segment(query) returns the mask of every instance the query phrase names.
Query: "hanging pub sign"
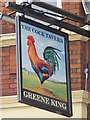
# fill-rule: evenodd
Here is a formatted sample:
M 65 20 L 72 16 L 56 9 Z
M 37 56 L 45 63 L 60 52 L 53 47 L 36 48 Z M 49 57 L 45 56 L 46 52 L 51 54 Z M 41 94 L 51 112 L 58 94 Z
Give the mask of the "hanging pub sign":
M 17 43 L 17 70 L 18 90 L 18 100 L 19 102 L 34 106 L 40 108 L 53 112 L 64 115 L 69 117 L 72 116 L 71 92 L 70 81 L 70 75 L 69 56 L 69 49 L 68 36 L 67 34 L 60 31 L 43 25 L 34 21 L 18 16 L 16 18 L 16 23 Z

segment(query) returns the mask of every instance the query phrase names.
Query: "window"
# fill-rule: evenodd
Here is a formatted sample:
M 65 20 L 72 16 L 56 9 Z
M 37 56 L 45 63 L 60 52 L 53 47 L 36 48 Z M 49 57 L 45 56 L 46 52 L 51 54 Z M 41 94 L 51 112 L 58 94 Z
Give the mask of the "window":
M 90 0 L 82 0 L 82 3 L 86 14 L 90 14 Z
M 16 0 L 16 3 L 19 4 L 23 2 L 29 2 L 29 3 L 33 1 L 40 1 L 38 2 L 42 1 L 40 2 L 45 2 L 52 5 L 56 6 L 60 8 L 62 8 L 62 2 L 61 1 L 63 0 L 49 0 L 51 1 L 47 0 Z M 26 18 L 29 18 L 33 20 L 41 23 L 47 25 L 48 25 L 50 24 L 36 19 L 29 16 L 27 16 L 25 15 Z M 38 7 L 34 5 L 33 8 L 35 7 L 35 9 L 38 9 L 43 11 L 44 10 L 44 12 L 49 12 L 49 10 L 45 10 L 45 9 Z M 53 28 L 59 29 L 57 26 L 51 25 Z M 59 19 L 60 20 L 62 18 L 58 17 L 56 18 Z M 55 19 L 56 17 L 57 16 L 53 16 Z M 53 12 L 50 11 L 50 13 L 53 13 Z M 18 13 L 17 12 L 17 14 L 18 14 Z M 54 13 L 54 14 L 55 14 L 56 13 Z M 20 14 L 19 13 L 19 15 L 20 15 Z M 58 15 L 58 14 L 57 13 L 57 15 Z M 50 14 L 50 16 L 51 16 L 51 15 Z
M 51 4 L 60 8 L 62 8 L 61 1 L 63 0 L 49 0 L 51 1 L 47 0 L 37 0 L 40 1 L 46 2 L 50 4 Z M 16 0 L 16 3 L 19 4 L 23 2 L 32 2 L 34 0 Z

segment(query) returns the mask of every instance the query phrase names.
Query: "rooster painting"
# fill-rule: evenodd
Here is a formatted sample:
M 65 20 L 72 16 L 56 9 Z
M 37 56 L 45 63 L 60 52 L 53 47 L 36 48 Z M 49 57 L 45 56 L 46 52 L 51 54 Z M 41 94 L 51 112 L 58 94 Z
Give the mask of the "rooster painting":
M 28 55 L 31 63 L 31 65 L 33 69 L 39 78 L 40 79 L 40 83 L 43 84 L 45 80 L 46 80 L 51 76 L 53 75 L 56 70 L 59 70 L 59 66 L 58 59 L 62 60 L 61 59 L 57 53 L 54 51 L 58 50 L 60 53 L 61 51 L 55 48 L 48 46 L 46 47 L 43 53 L 43 56 L 44 60 L 43 60 L 39 58 L 37 53 L 36 51 L 35 44 L 34 46 L 35 41 L 32 35 L 31 37 L 30 34 L 27 38 L 28 51 Z

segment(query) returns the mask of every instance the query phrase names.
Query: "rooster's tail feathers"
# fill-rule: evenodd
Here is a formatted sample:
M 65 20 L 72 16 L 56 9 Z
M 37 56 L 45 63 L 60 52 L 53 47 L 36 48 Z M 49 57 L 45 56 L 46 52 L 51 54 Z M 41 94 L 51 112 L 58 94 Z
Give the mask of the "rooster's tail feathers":
M 56 48 L 54 48 L 50 46 L 49 46 L 47 47 L 46 47 L 44 51 L 43 56 L 46 61 L 50 66 L 52 69 L 53 74 L 56 70 L 56 69 L 59 70 L 59 66 L 58 59 L 61 60 L 60 56 L 55 52 L 57 51 L 61 52 L 62 51 Z

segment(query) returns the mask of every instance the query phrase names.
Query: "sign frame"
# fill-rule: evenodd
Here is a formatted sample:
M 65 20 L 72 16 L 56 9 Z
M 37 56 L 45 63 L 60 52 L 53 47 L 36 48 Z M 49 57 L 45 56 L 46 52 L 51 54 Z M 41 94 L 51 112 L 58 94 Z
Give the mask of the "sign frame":
M 34 21 L 20 16 L 16 16 L 16 48 L 17 64 L 17 86 L 18 102 L 19 102 L 34 106 L 34 107 L 38 107 L 38 108 L 47 110 L 48 111 L 63 115 L 69 117 L 73 116 L 72 115 L 72 105 L 71 90 L 70 74 L 70 68 L 69 53 L 69 47 L 68 34 L 65 33 L 60 31 L 61 30 L 57 30 L 53 28 L 51 28 L 47 26 L 41 24 Z M 21 44 L 21 21 L 26 23 L 37 27 L 38 28 L 43 29 L 41 30 L 46 30 L 47 32 L 51 32 L 57 35 L 63 36 L 64 38 L 65 54 L 66 71 L 67 87 L 67 101 L 66 106 L 67 104 L 67 110 L 60 109 L 54 106 L 50 105 L 40 102 L 33 100 L 32 99 L 23 97 L 24 90 L 22 86 L 22 62 L 21 47 L 22 47 Z M 47 96 L 37 93 L 36 93 L 32 91 L 27 90 L 27 92 L 30 92 L 30 94 L 35 94 L 36 96 L 36 94 L 43 97 L 47 97 Z M 58 99 L 53 99 L 56 100 Z

